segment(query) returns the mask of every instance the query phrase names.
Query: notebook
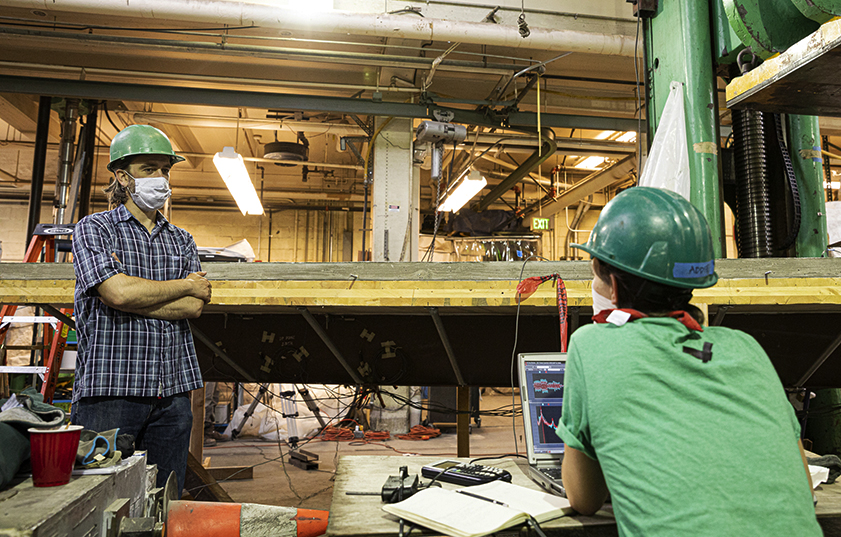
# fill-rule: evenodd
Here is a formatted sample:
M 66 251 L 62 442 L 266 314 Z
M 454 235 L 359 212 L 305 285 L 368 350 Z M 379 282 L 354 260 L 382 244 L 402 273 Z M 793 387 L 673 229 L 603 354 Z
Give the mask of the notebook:
M 520 391 L 529 466 L 527 472 L 530 478 L 549 491 L 566 497 L 561 476 L 561 467 L 564 451 L 564 444 L 555 432 L 555 426 L 560 422 L 563 398 L 564 374 L 567 353 L 529 353 L 518 355 Z
M 383 510 L 396 516 L 453 537 L 477 537 L 487 535 L 524 522 L 531 516 L 540 523 L 568 514 L 572 511 L 566 499 L 502 481 L 495 481 L 454 490 L 434 487 L 422 490 L 401 502 L 382 506 Z

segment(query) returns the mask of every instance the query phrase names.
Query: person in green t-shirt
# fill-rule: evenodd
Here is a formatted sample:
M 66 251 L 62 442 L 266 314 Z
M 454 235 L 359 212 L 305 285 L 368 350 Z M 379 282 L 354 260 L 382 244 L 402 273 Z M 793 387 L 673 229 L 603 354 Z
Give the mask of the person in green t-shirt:
M 702 327 L 703 314 L 689 303 L 694 288 L 710 287 L 717 282 L 710 229 L 702 214 L 681 196 L 661 189 L 634 187 L 620 194 L 605 207 L 586 245 L 573 245 L 592 255 L 594 324 L 583 327 L 572 336 L 566 366 L 562 419 L 556 431 L 566 445 L 562 469 L 564 486 L 573 509 L 584 515 L 595 513 L 610 495 L 620 536 L 821 536 L 812 501 L 811 485 L 799 435 L 800 428 L 779 379 L 765 352 L 754 339 L 742 332 L 721 327 Z

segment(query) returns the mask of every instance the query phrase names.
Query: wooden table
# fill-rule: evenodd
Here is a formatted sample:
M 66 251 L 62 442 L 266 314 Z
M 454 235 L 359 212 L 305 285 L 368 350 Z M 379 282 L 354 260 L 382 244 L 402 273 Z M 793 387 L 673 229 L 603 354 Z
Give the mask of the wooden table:
M 331 537 L 397 536 L 399 527 L 397 518 L 383 511 L 380 496 L 347 495 L 346 492 L 379 492 L 388 475 L 398 475 L 400 466 L 407 466 L 410 474 L 419 474 L 423 465 L 439 461 L 443 457 L 352 456 L 340 457 L 337 469 L 327 535 Z M 566 516 L 546 522 L 540 525 L 549 536 L 602 537 L 614 537 L 619 534 L 612 513 L 609 509 L 599 511 L 595 516 Z M 841 483 L 830 485 L 820 485 L 816 491 L 818 502 L 816 512 L 826 537 L 841 535 Z M 514 484 L 537 490 L 543 490 L 524 473 L 525 460 L 500 459 L 491 461 L 481 461 L 480 464 L 491 464 L 511 472 Z M 508 534 L 517 534 L 520 527 L 513 527 L 501 533 Z M 455 485 L 442 483 L 445 488 L 459 488 Z M 419 533 L 432 534 L 430 530 L 421 529 Z
M 443 457 L 350 456 L 340 457 L 337 469 L 327 535 L 331 537 L 396 536 L 399 528 L 397 518 L 381 510 L 383 504 L 379 496 L 366 496 L 346 495 L 347 491 L 366 492 L 379 492 L 388 475 L 398 475 L 400 466 L 407 466 L 410 474 L 419 474 L 423 465 L 442 460 Z M 541 526 L 548 535 L 599 537 L 618 535 L 613 515 L 608 511 L 601 511 L 592 517 L 568 516 L 545 522 Z M 512 473 L 512 483 L 536 490 L 543 490 L 524 474 L 522 467 L 526 462 L 521 460 L 502 459 L 493 461 L 481 461 L 480 464 L 492 464 Z M 518 534 L 519 528 L 515 527 L 502 533 Z M 460 487 L 443 482 L 442 487 L 455 489 Z M 430 530 L 420 530 L 421 533 L 431 534 Z

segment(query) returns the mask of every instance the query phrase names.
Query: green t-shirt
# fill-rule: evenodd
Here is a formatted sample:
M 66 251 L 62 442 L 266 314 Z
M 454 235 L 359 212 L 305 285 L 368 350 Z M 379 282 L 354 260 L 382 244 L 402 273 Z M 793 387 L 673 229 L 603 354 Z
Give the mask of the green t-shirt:
M 566 366 L 562 420 L 556 431 L 566 444 L 599 461 L 611 496 L 620 536 L 629 536 L 821 536 L 797 443 L 800 428 L 771 362 L 756 341 L 742 332 L 721 327 L 708 327 L 702 332 L 692 331 L 673 318 L 642 318 L 620 326 L 609 324 L 588 325 L 574 332 Z M 703 351 L 705 341 L 711 343 L 712 358 L 707 362 L 684 351 L 684 346 Z

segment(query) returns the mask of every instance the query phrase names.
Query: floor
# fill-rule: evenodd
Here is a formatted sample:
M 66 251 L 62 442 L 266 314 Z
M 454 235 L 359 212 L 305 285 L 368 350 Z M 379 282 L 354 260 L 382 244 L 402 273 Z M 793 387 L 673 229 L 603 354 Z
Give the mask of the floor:
M 329 510 L 332 497 L 332 481 L 339 457 L 358 455 L 390 454 L 395 456 L 393 474 L 398 474 L 401 457 L 415 454 L 440 456 L 444 458 L 456 456 L 456 435 L 453 429 L 449 434 L 425 441 L 415 441 L 392 439 L 384 442 L 363 444 L 344 442 L 328 442 L 317 439 L 311 441 L 303 448 L 319 455 L 319 470 L 306 471 L 291 465 L 287 461 L 288 446 L 251 437 L 246 437 L 204 448 L 204 459 L 210 458 L 210 467 L 253 466 L 253 479 L 224 481 L 221 485 L 236 502 L 291 506 L 312 509 Z M 470 456 L 474 457 L 514 453 L 514 437 L 511 417 L 483 416 L 480 428 L 473 425 L 470 437 Z M 511 396 L 495 393 L 483 395 L 479 408 L 487 410 L 511 406 Z M 524 453 L 525 447 L 522 431 L 522 417 L 516 416 L 517 447 L 520 454 Z

